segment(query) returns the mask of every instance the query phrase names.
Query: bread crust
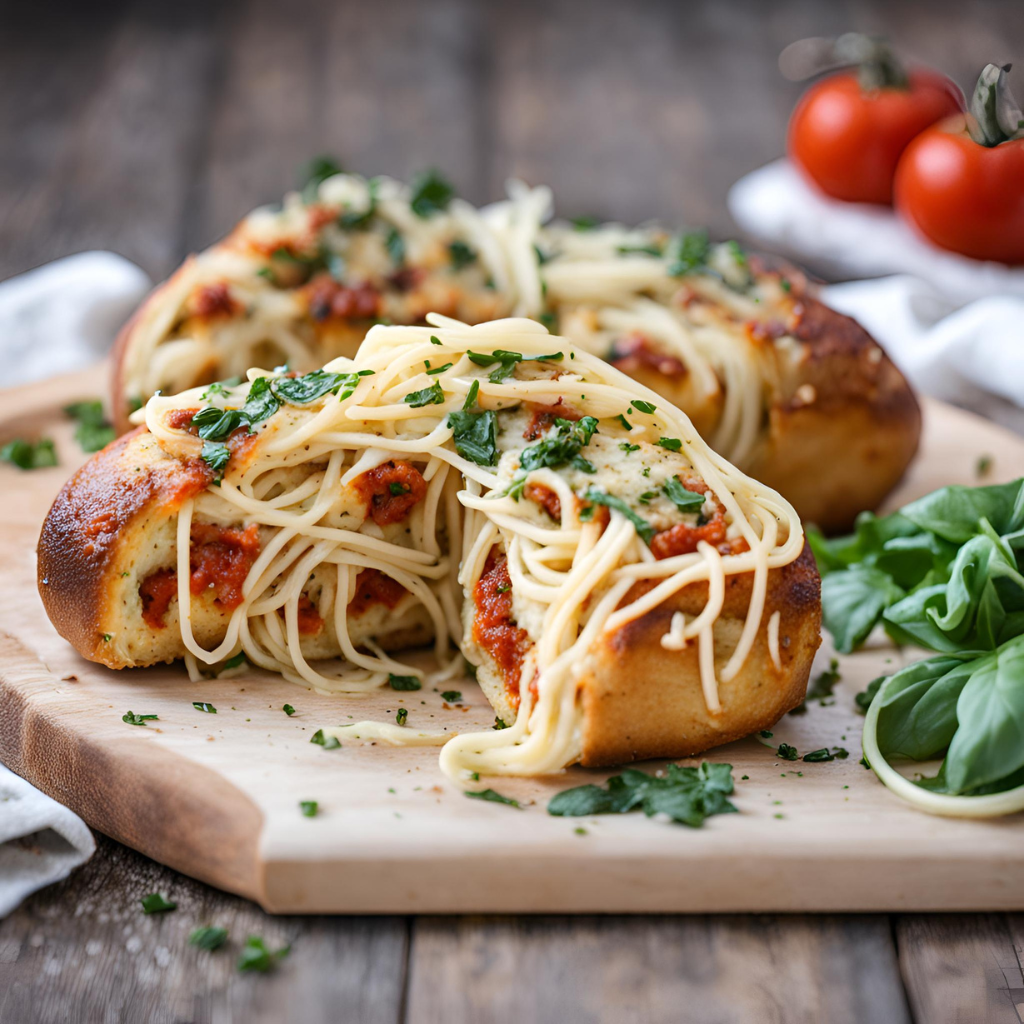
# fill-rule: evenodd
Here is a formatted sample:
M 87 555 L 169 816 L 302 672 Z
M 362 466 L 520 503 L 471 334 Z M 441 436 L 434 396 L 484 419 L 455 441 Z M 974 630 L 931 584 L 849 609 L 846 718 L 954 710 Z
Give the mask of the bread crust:
M 117 670 L 174 661 L 186 655 L 176 600 L 166 611 L 163 628 L 155 628 L 144 621 L 139 586 L 152 572 L 163 569 L 176 569 L 176 519 L 183 502 L 205 490 L 213 476 L 201 459 L 170 456 L 143 426 L 116 440 L 91 459 L 63 486 L 43 524 L 38 546 L 38 587 L 45 609 L 59 634 L 87 659 Z M 350 635 L 356 644 L 371 634 L 387 651 L 425 644 L 433 637 L 428 617 L 415 608 L 405 615 L 400 606 L 390 612 L 376 607 L 349 621 Z M 232 615 L 209 595 L 190 596 L 192 630 L 197 641 L 207 650 L 221 643 Z M 305 658 L 331 658 L 341 653 L 332 622 L 327 621 L 318 633 L 300 638 Z
M 692 618 L 702 610 L 708 597 L 708 583 L 691 584 L 656 608 L 604 638 L 593 651 L 580 681 L 583 715 L 581 764 L 588 766 L 616 765 L 643 759 L 688 757 L 769 727 L 804 699 L 812 662 L 820 641 L 820 577 L 807 544 L 795 562 L 770 571 L 764 612 L 755 642 L 739 673 L 729 682 L 718 680 L 722 712 L 709 713 L 701 686 L 696 642 L 679 651 L 667 650 L 660 644 L 677 610 Z M 753 573 L 727 576 L 723 609 L 715 626 L 715 665 L 719 672 L 734 649 L 745 619 L 753 583 Z M 772 661 L 768 639 L 768 621 L 775 612 L 779 612 L 779 668 Z M 643 591 L 626 595 L 630 601 Z

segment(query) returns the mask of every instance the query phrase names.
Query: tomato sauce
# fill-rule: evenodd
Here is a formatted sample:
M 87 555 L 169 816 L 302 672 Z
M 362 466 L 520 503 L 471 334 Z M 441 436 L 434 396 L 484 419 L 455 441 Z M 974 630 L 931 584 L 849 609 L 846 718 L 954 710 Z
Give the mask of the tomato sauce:
M 374 286 L 366 282 L 352 286 L 341 284 L 329 275 L 317 275 L 305 288 L 310 315 L 315 321 L 338 320 L 361 320 L 378 318 L 381 310 L 381 295 Z
M 234 316 L 241 310 L 241 306 L 232 298 L 227 283 L 218 283 L 203 286 L 192 296 L 192 305 L 195 316 L 205 319 L 221 318 Z
M 609 356 L 609 362 L 623 372 L 632 373 L 645 369 L 650 369 L 669 377 L 678 378 L 687 375 L 689 371 L 684 363 L 674 356 L 657 350 L 646 337 L 638 333 L 633 333 L 623 339 L 616 341 Z
M 314 635 L 319 633 L 323 627 L 324 621 L 311 599 L 303 593 L 299 598 L 298 605 L 298 630 L 301 635 Z
M 716 502 L 714 512 L 711 517 L 694 525 L 681 523 L 656 534 L 651 541 L 651 551 L 659 560 L 696 551 L 699 543 L 703 540 L 716 548 L 724 555 L 739 553 L 750 547 L 742 537 L 728 542 L 724 506 Z M 705 482 L 698 477 L 680 476 L 680 481 L 688 491 L 707 495 L 710 490 Z
M 412 509 L 426 494 L 427 484 L 422 475 L 411 463 L 403 460 L 394 460 L 377 466 L 356 478 L 352 485 L 360 496 L 369 506 L 369 515 L 378 526 L 383 526 L 404 520 Z
M 167 413 L 165 422 L 170 429 L 183 430 L 196 434 L 198 433 L 198 428 L 193 428 L 192 423 L 194 416 L 199 412 L 199 408 L 189 408 L 187 409 L 176 409 L 172 410 Z
M 555 421 L 560 418 L 574 422 L 579 421 L 584 415 L 573 407 L 565 404 L 560 399 L 555 405 L 544 405 L 532 403 L 526 403 L 528 409 L 532 410 L 532 418 L 523 434 L 525 440 L 535 440 L 539 438 L 555 425 Z
M 165 618 L 168 607 L 177 594 L 177 575 L 174 570 L 164 569 L 151 574 L 140 584 L 139 593 L 143 607 L 142 618 L 151 628 L 162 629 L 166 626 Z
M 407 593 L 406 589 L 391 577 L 373 568 L 362 569 L 357 577 L 355 594 L 347 608 L 347 614 L 358 618 L 374 605 L 381 604 L 392 610 Z
M 553 490 L 545 485 L 528 483 L 524 490 L 524 498 L 535 502 L 543 508 L 553 520 L 561 521 L 561 506 L 558 494 Z
M 194 596 L 209 590 L 213 592 L 215 603 L 229 610 L 238 607 L 243 600 L 242 589 L 245 580 L 260 551 L 260 545 L 257 524 L 251 524 L 243 530 L 233 527 L 224 527 L 212 524 L 193 523 L 191 530 L 190 574 L 190 591 Z
M 514 708 L 518 709 L 520 698 L 519 687 L 523 660 L 531 645 L 528 634 L 515 623 L 512 614 L 512 590 L 506 557 L 495 547 L 489 552 L 482 575 L 474 586 L 473 596 L 476 610 L 473 625 L 473 639 L 496 663 L 502 675 L 509 700 Z

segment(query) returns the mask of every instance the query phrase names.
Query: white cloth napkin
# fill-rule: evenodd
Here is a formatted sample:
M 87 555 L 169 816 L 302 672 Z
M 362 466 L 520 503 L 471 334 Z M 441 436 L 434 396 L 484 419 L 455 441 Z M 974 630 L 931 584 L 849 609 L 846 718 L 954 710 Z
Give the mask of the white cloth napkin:
M 736 182 L 729 194 L 729 208 L 739 227 L 767 248 L 789 256 L 835 278 L 874 278 L 830 286 L 822 294 L 827 303 L 857 319 L 875 336 L 918 388 L 943 400 L 974 404 L 986 393 L 996 393 L 1024 407 L 1024 269 L 968 259 L 937 249 L 920 240 L 890 209 L 830 200 L 811 189 L 787 160 L 776 161 Z
M 95 850 L 95 841 L 84 821 L 71 811 L 42 793 L 0 764 L 0 918 L 6 916 L 28 895 L 43 887 L 66 877 L 75 868 L 90 858 Z
M 0 358 L 5 386 L 20 384 L 92 366 L 106 355 L 118 331 L 152 284 L 146 274 L 131 262 L 115 253 L 96 251 L 69 256 L 0 283 Z
M 68 257 L 0 283 L 0 366 L 5 387 L 85 368 L 101 359 L 110 347 L 117 332 L 148 289 L 151 281 L 141 269 L 119 255 L 107 252 L 87 252 Z M 91 856 L 96 846 L 88 828 L 78 816 L 0 765 L 0 919 L 32 892 L 61 879 Z

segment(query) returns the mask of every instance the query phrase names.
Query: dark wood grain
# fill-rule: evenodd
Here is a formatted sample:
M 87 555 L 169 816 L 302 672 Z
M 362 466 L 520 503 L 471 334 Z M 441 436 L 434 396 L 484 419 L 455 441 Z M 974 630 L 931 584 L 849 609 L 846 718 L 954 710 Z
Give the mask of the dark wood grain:
M 472 919 L 422 919 L 415 921 L 409 975 L 409 1024 L 456 1020 L 508 1024 L 528 1021 L 543 1024 L 699 1021 L 703 1024 L 784 1024 L 909 1023 L 899 978 L 888 920 L 882 916 L 814 917 L 709 917 L 684 918 Z
M 355 919 L 271 917 L 247 901 L 227 895 L 163 867 L 101 836 L 96 856 L 69 880 L 33 897 L 0 925 L 0 1024 L 95 1024 L 112 1021 L 157 1023 L 237 1021 L 274 1024 L 291 1020 L 314 1024 L 347 1020 L 376 1024 L 394 1024 L 400 1016 L 408 938 L 408 924 L 401 918 Z M 262 936 L 273 950 L 291 944 L 291 952 L 271 974 L 240 973 L 236 967 L 239 949 L 249 935 Z M 227 928 L 231 939 L 219 950 L 210 954 L 187 944 L 192 930 L 208 924 Z M 174 912 L 144 915 L 139 898 L 157 891 L 178 904 Z
M 778 75 L 777 54 L 792 39 L 856 29 L 886 33 L 917 59 L 941 66 L 967 88 L 984 62 L 1021 59 L 1024 45 L 1020 0 L 837 0 L 722 0 L 686 4 L 673 0 L 522 0 L 515 4 L 470 0 L 337 2 L 333 0 L 256 0 L 29 4 L 0 0 L 0 279 L 91 246 L 118 250 L 159 279 L 189 251 L 207 245 L 256 204 L 277 200 L 309 156 L 331 151 L 356 171 L 404 177 L 429 164 L 442 169 L 472 201 L 496 199 L 510 174 L 553 185 L 562 211 L 635 221 L 651 217 L 732 232 L 724 197 L 735 178 L 783 152 L 785 121 L 801 88 Z M 31 898 L 0 925 L 0 1022 L 187 1021 L 558 1021 L 871 1021 L 920 1024 L 1021 1020 L 1024 919 L 1016 915 L 642 918 L 428 919 L 409 926 L 405 919 L 278 919 L 102 839 L 95 859 L 69 880 Z M 251 932 L 294 949 L 272 977 L 240 975 L 234 968 L 238 945 Z M 231 948 L 207 955 L 186 945 L 189 931 L 206 922 L 230 928 Z M 141 915 L 136 899 L 156 889 L 178 900 L 178 910 L 161 918 Z M 993 402 L 984 410 L 1021 429 L 1021 411 Z

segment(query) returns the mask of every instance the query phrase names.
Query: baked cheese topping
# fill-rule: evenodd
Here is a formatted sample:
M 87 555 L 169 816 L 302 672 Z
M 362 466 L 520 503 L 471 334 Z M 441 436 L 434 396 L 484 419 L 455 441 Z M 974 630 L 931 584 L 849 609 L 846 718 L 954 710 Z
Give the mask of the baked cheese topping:
M 795 561 L 804 543 L 799 519 L 784 498 L 741 473 L 706 444 L 684 414 L 613 367 L 527 319 L 507 319 L 475 327 L 430 314 L 428 327 L 374 326 L 355 360 L 342 358 L 305 377 L 249 371 L 250 384 L 202 389 L 147 403 L 144 422 L 169 454 L 211 464 L 223 476 L 181 507 L 177 527 L 177 601 L 191 672 L 243 652 L 252 663 L 329 693 L 367 691 L 401 679 L 433 680 L 385 651 L 379 639 L 408 630 L 433 637 L 441 674 L 458 671 L 457 644 L 499 691 L 491 702 L 510 709 L 506 729 L 450 737 L 441 751 L 441 764 L 452 779 L 465 780 L 471 773 L 529 775 L 558 770 L 580 758 L 582 716 L 577 691 L 596 642 L 696 582 L 708 581 L 707 605 L 692 619 L 676 614 L 663 644 L 671 650 L 696 642 L 704 697 L 711 713 L 720 710 L 718 683 L 738 674 L 761 627 L 769 570 Z M 260 537 L 222 644 L 206 651 L 191 633 L 190 554 L 197 526 L 210 525 Z M 753 593 L 740 637 L 716 673 L 713 627 L 724 602 L 726 576 L 753 573 Z M 442 738 L 401 725 L 361 723 L 334 731 L 395 742 L 432 743 Z M 316 648 L 316 636 L 334 638 L 344 657 L 330 661 L 303 653 Z
M 280 209 L 263 208 L 249 215 L 227 239 L 188 261 L 154 300 L 143 306 L 120 372 L 125 400 L 138 405 L 159 390 L 171 395 L 206 380 L 242 377 L 251 366 L 287 365 L 294 370 L 312 370 L 337 355 L 351 356 L 374 323 L 422 324 L 430 310 L 474 324 L 509 315 L 532 317 L 664 394 L 687 412 L 713 447 L 742 468 L 751 463 L 771 405 L 788 399 L 783 384 L 803 349 L 793 337 L 796 303 L 783 276 L 756 268 L 734 242 L 713 246 L 701 232 L 673 234 L 657 227 L 632 229 L 612 224 L 580 229 L 553 221 L 551 190 L 510 182 L 508 199 L 479 209 L 454 197 L 423 207 L 421 190 L 388 179 L 339 174 L 322 181 L 310 195 L 288 194 Z

